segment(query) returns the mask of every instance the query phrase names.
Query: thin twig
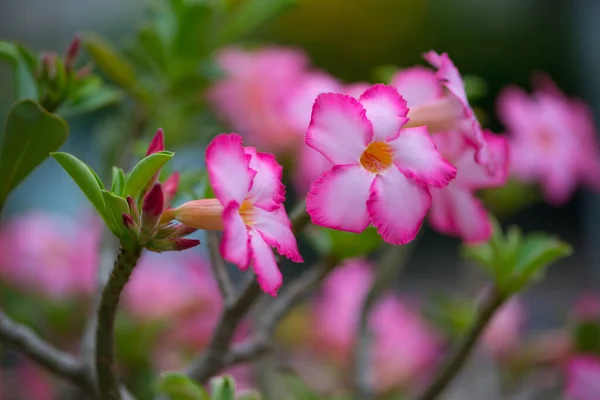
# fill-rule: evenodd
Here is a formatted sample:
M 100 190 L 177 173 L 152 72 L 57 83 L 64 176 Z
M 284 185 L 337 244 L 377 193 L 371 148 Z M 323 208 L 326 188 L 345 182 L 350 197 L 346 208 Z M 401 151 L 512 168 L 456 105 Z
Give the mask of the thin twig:
M 4 342 L 12 346 L 52 373 L 63 378 L 77 386 L 82 388 L 89 392 L 93 392 L 93 387 L 87 376 L 84 364 L 80 362 L 77 358 L 54 347 L 42 339 L 30 328 L 14 321 L 6 314 L 0 311 L 0 341 Z
M 235 287 L 227 271 L 227 266 L 220 254 L 219 245 L 220 240 L 217 231 L 207 231 L 207 239 L 211 266 L 214 276 L 218 283 L 223 299 L 226 304 L 230 304 L 235 301 L 236 295 Z
M 140 257 L 142 248 L 135 246 L 122 246 L 111 274 L 103 290 L 100 305 L 98 311 L 95 352 L 96 356 L 95 361 L 98 389 L 101 400 L 121 400 L 121 395 L 115 369 L 114 340 L 114 322 L 121 293 Z
M 507 299 L 504 295 L 495 288 L 490 288 L 480 306 L 475 322 L 466 335 L 455 350 L 442 365 L 431 384 L 416 400 L 434 400 L 442 393 L 455 376 L 459 373 L 484 330 L 492 318 L 494 314 Z
M 371 400 L 374 396 L 370 378 L 370 350 L 372 338 L 372 334 L 369 328 L 369 316 L 373 308 L 379 299 L 382 293 L 394 283 L 401 271 L 405 266 L 416 245 L 416 240 L 402 247 L 398 246 L 389 247 L 389 250 L 383 254 L 380 261 L 377 266 L 377 273 L 367 294 L 361 306 L 356 335 L 356 343 L 354 351 L 353 369 L 357 400 Z
M 203 354 L 195 358 L 190 364 L 186 370 L 188 376 L 197 381 L 203 383 L 220 371 L 224 368 L 231 341 L 240 322 L 250 309 L 262 292 L 254 276 L 250 277 L 235 300 L 225 306 L 207 349 Z M 305 210 L 305 203 L 300 203 L 291 214 L 292 230 L 297 233 L 309 224 L 310 219 Z M 278 263 L 282 260 L 278 255 L 276 259 Z
M 261 312 L 262 318 L 258 321 L 255 336 L 254 338 L 235 347 L 225 356 L 225 364 L 228 366 L 249 361 L 265 354 L 271 347 L 272 337 L 278 324 L 289 312 L 300 301 L 326 276 L 333 270 L 337 263 L 336 258 L 329 258 L 307 270 L 298 278 L 293 281 Z

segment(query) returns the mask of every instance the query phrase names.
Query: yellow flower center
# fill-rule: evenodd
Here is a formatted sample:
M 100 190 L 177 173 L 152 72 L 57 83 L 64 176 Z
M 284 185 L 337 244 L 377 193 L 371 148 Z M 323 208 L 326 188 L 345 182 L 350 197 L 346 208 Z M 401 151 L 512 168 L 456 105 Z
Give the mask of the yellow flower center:
M 362 154 L 360 158 L 360 163 L 367 171 L 374 173 L 378 173 L 382 172 L 388 168 L 393 164 L 393 150 L 391 146 L 384 142 L 371 142 Z
M 255 209 L 252 203 L 251 203 L 247 200 L 245 200 L 241 205 L 239 209 L 240 216 L 241 216 L 246 226 L 251 226 L 254 224 L 255 220 Z

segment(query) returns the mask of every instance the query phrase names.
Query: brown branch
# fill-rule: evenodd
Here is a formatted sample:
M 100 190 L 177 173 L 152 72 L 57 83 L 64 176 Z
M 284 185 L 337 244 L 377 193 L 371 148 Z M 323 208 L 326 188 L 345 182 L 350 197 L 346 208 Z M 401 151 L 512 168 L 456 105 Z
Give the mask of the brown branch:
M 507 299 L 504 295 L 495 288 L 491 288 L 486 295 L 480 306 L 475 322 L 453 353 L 449 356 L 444 364 L 439 369 L 435 377 L 430 385 L 416 400 L 434 400 L 442 393 L 455 376 L 459 373 L 484 330 L 492 318 L 494 314 Z
M 222 257 L 219 250 L 219 237 L 217 231 L 207 231 L 207 239 L 212 271 L 214 276 L 217 281 L 225 304 L 230 304 L 235 301 L 236 295 L 235 287 L 227 271 L 227 266 Z

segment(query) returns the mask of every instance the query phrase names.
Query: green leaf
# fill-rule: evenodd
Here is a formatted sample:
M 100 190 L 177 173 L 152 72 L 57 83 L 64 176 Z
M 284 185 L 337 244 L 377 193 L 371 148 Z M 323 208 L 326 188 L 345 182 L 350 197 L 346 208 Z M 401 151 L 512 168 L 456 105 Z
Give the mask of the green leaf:
M 125 197 L 130 196 L 134 199 L 136 199 L 140 193 L 148 184 L 150 180 L 174 155 L 174 153 L 166 151 L 160 151 L 142 159 L 141 161 L 136 164 L 128 175 L 125 182 L 124 189 L 121 194 Z
M 115 194 L 105 190 L 102 190 L 102 194 L 105 205 L 107 211 L 107 215 L 110 215 L 111 221 L 111 230 L 115 235 L 120 237 L 128 231 L 122 221 L 122 214 L 130 212 L 128 204 L 126 200 Z
M 204 3 L 194 3 L 196 4 L 187 5 L 184 12 L 178 15 L 178 28 L 173 43 L 173 51 L 177 54 L 178 58 L 197 61 L 207 54 L 210 49 L 208 41 L 211 37 L 210 32 L 213 13 L 213 9 L 210 4 Z
M 21 100 L 13 105 L 9 110 L 6 125 L 0 143 L 0 205 L 4 203 L 11 190 L 24 180 L 28 175 L 48 157 L 50 152 L 58 150 L 66 140 L 68 136 L 68 127 L 65 121 L 61 118 L 44 110 L 39 104 L 32 100 Z
M 296 4 L 298 0 L 245 0 L 235 11 L 235 12 L 225 24 L 222 29 L 220 39 L 221 43 L 226 43 L 234 41 L 245 36 L 253 30 L 263 25 L 271 19 L 288 8 Z
M 235 382 L 230 376 L 226 375 L 219 377 L 213 378 L 211 381 L 211 394 L 212 400 L 235 400 Z
M 167 372 L 162 374 L 159 382 L 157 388 L 159 392 L 167 394 L 171 400 L 209 400 L 209 397 L 205 390 L 199 385 L 183 374 L 175 372 Z
M 360 234 L 335 230 L 315 226 L 307 231 L 308 239 L 318 252 L 324 255 L 330 255 L 342 259 L 352 258 L 366 255 L 376 250 L 383 243 L 375 227 L 369 227 Z
M 143 49 L 148 57 L 157 68 L 161 71 L 166 71 L 168 68 L 168 59 L 165 44 L 158 32 L 156 26 L 149 24 L 142 27 L 138 33 L 138 37 Z
M 297 375 L 291 372 L 282 372 L 281 376 L 294 400 L 318 400 L 319 396 Z
M 62 152 L 57 152 L 50 155 L 57 161 L 76 183 L 104 220 L 110 227 L 112 219 L 107 213 L 102 193 L 103 185 L 93 170 L 83 162 L 71 154 Z
M 236 400 L 262 400 L 262 396 L 257 391 L 251 390 L 252 391 L 247 391 L 239 394 L 237 395 Z
M 91 75 L 80 81 L 70 94 L 68 99 L 60 105 L 56 112 L 65 117 L 71 117 L 79 114 L 88 113 L 102 108 L 108 106 L 119 103 L 123 98 L 123 92 L 115 87 L 110 86 L 106 84 L 96 75 Z
M 596 321 L 585 321 L 580 323 L 576 326 L 574 334 L 575 338 L 575 346 L 577 351 L 583 353 L 591 353 L 600 354 L 600 324 Z
M 123 88 L 131 92 L 136 92 L 137 80 L 135 72 L 133 68 L 110 44 L 100 37 L 96 35 L 87 35 L 84 40 L 84 45 L 95 63 L 110 79 Z
M 124 188 L 125 182 L 125 176 L 123 170 L 120 168 L 113 166 L 112 173 L 112 177 L 111 192 L 116 193 L 114 194 L 120 195 L 122 192 Z
M 26 49 L 19 45 L 7 42 L 0 41 L 0 57 L 11 64 L 13 68 L 15 92 L 17 100 L 26 99 L 38 99 L 39 94 L 35 75 L 35 71 L 37 64 L 36 60 Z

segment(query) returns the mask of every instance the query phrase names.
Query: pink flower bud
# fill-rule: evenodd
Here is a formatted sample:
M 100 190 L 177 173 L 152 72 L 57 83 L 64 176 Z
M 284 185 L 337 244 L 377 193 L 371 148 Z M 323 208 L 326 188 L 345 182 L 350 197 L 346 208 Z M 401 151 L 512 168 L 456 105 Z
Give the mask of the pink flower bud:
M 164 206 L 164 199 L 161 184 L 156 182 L 148 192 L 144 198 L 142 206 L 142 220 L 141 224 L 142 238 L 149 239 L 153 234 L 159 223 Z
M 194 239 L 189 239 L 176 237 L 176 238 L 161 239 L 157 239 L 153 240 L 147 245 L 147 249 L 157 252 L 172 251 L 182 251 L 197 246 L 201 241 Z
M 125 226 L 129 229 L 131 229 L 134 225 L 134 221 L 131 215 L 126 213 L 122 213 L 122 220 Z
M 42 64 L 42 74 L 44 74 L 44 70 L 48 78 L 53 79 L 56 77 L 56 66 L 55 62 L 56 58 L 56 54 L 54 53 L 45 53 L 41 56 Z
M 80 36 L 76 35 L 71 42 L 67 50 L 65 57 L 65 66 L 68 71 L 72 70 L 80 48 L 81 40 Z
M 157 152 L 166 150 L 165 149 L 164 134 L 163 128 L 159 128 L 156 133 L 154 137 L 150 143 L 147 151 L 146 156 L 148 156 Z
M 165 204 L 170 205 L 177 192 L 180 176 L 179 172 L 176 171 L 172 174 L 163 183 L 163 190 L 165 198 Z
M 136 203 L 135 202 L 132 197 L 128 195 L 126 198 L 127 203 L 128 203 L 131 216 L 133 216 L 134 220 L 139 220 L 139 214 Z

